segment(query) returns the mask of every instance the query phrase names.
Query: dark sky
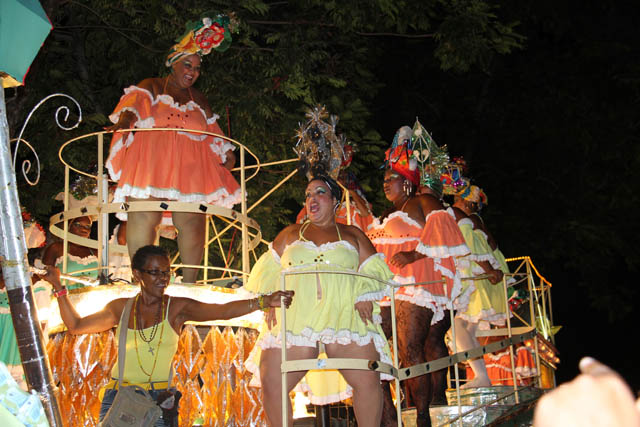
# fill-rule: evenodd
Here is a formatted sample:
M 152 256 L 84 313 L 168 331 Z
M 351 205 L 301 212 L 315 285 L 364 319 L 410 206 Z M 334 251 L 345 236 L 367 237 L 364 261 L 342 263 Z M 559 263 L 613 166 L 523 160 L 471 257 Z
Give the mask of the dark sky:
M 417 115 L 439 144 L 447 144 L 451 155 L 463 155 L 471 165 L 471 176 L 488 193 L 489 205 L 483 215 L 506 256 L 530 255 L 545 277 L 553 283 L 554 323 L 564 326 L 556 338 L 561 360 L 557 377 L 560 382 L 576 376 L 578 359 L 585 355 L 596 357 L 618 370 L 637 391 L 640 386 L 640 373 L 625 344 L 636 339 L 633 303 L 639 301 L 635 281 L 630 279 L 638 271 L 639 255 L 631 236 L 638 236 L 638 217 L 632 213 L 637 207 L 639 153 L 638 110 L 640 87 L 640 39 L 638 6 L 632 2 L 577 2 L 525 1 L 503 6 L 500 16 L 522 22 L 517 30 L 526 37 L 523 49 L 508 55 L 495 57 L 484 71 L 475 66 L 465 73 L 443 72 L 434 61 L 419 61 L 421 51 L 428 48 L 428 42 L 391 41 L 385 59 L 386 86 L 378 97 L 376 122 L 383 137 L 390 142 L 397 128 L 413 123 Z

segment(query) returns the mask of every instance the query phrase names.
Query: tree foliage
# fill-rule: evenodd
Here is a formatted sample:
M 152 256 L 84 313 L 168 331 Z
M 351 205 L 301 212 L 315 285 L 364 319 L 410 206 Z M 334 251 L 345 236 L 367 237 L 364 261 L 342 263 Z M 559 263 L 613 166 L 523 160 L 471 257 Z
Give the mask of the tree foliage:
M 443 68 L 466 69 L 473 64 L 485 61 L 494 53 L 504 53 L 517 46 L 521 37 L 504 29 L 513 27 L 495 17 L 493 6 L 483 1 L 403 1 L 379 0 L 373 2 L 308 0 L 299 2 L 247 0 L 243 1 L 111 0 L 42 1 L 54 27 L 33 65 L 24 88 L 8 95 L 11 129 L 14 133 L 32 105 L 50 92 L 62 92 L 74 97 L 83 107 L 83 122 L 74 132 L 64 132 L 55 127 L 51 115 L 54 107 L 50 105 L 38 113 L 28 127 L 27 139 L 35 143 L 43 162 L 42 171 L 46 179 L 36 188 L 22 187 L 22 201 L 41 221 L 58 208 L 48 197 L 63 189 L 63 170 L 56 154 L 62 142 L 72 137 L 98 130 L 109 123 L 108 116 L 126 87 L 148 77 L 166 75 L 165 56 L 175 39 L 183 33 L 185 22 L 216 12 L 235 13 L 240 25 L 231 48 L 224 53 L 214 52 L 204 59 L 202 75 L 196 85 L 208 96 L 213 109 L 221 115 L 221 127 L 256 154 L 262 162 L 291 158 L 294 132 L 308 107 L 321 103 L 332 113 L 340 116 L 339 130 L 358 146 L 354 168 L 366 190 L 377 190 L 380 176 L 364 173 L 380 165 L 385 145 L 372 119 L 376 107 L 373 103 L 378 90 L 387 84 L 377 71 L 385 61 L 387 39 L 419 40 L 416 55 L 440 62 Z M 275 194 L 252 214 L 260 223 L 268 240 L 299 210 L 303 186 L 299 178 Z M 75 167 L 84 170 L 97 162 L 95 139 L 70 146 L 64 157 Z M 259 175 L 248 187 L 249 204 L 291 170 L 290 166 L 269 169 Z M 454 30 L 455 22 L 474 26 L 470 31 Z

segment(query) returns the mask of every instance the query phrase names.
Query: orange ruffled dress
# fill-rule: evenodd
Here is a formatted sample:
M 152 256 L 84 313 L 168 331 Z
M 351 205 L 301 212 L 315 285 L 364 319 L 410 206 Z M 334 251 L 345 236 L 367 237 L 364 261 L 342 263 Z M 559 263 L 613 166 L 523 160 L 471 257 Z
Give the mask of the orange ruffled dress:
M 412 286 L 403 286 L 396 289 L 394 298 L 431 309 L 434 313 L 432 325 L 441 320 L 448 305 L 457 298 L 460 305 L 462 288 L 457 266 L 457 257 L 465 256 L 470 252 L 458 227 L 453 212 L 449 209 L 432 211 L 426 217 L 424 227 L 408 216 L 407 212 L 397 211 L 391 214 L 381 222 L 375 218 L 367 234 L 377 251 L 384 254 L 386 260 L 390 260 L 396 253 L 403 251 L 417 251 L 427 256 L 401 268 L 388 264 L 394 275 L 394 281 L 400 284 L 435 281 L 445 279 L 447 288 L 443 288 L 443 283 Z
M 241 201 L 240 187 L 230 172 L 222 164 L 226 159 L 226 152 L 235 148 L 231 143 L 219 137 L 182 131 L 142 131 L 126 133 L 115 133 L 111 143 L 110 152 L 106 165 L 112 179 L 119 182 L 114 195 L 114 202 L 123 202 L 128 197 L 143 199 L 151 197 L 189 202 L 204 202 L 228 208 Z M 177 104 L 170 95 L 162 94 L 154 98 L 148 90 L 134 86 L 128 87 L 109 119 L 116 124 L 124 111 L 132 111 L 136 116 L 135 128 L 176 128 L 206 131 L 222 135 L 222 131 L 216 122 L 218 115 L 207 118 L 203 109 L 193 99 L 184 105 Z

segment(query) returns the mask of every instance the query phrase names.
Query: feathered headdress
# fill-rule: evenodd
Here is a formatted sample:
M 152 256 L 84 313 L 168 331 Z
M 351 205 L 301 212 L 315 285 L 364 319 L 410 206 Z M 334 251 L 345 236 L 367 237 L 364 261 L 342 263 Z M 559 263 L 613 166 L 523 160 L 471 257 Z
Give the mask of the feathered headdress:
M 235 28 L 236 21 L 233 15 L 231 17 L 223 14 L 219 14 L 213 18 L 204 17 L 199 21 L 195 22 L 191 21 L 186 24 L 187 31 L 180 37 L 176 40 L 177 42 L 172 48 L 165 63 L 166 67 L 170 67 L 176 62 L 187 55 L 196 54 L 203 56 L 209 54 L 212 49 L 222 52 L 228 49 L 232 41 L 231 33 Z
M 399 174 L 417 186 L 420 182 L 420 174 L 417 161 L 413 157 L 413 152 L 412 129 L 406 125 L 397 130 L 390 148 L 385 153 L 385 158 L 384 167 L 390 168 L 395 172 Z
M 345 155 L 343 147 L 346 143 L 346 139 L 340 135 L 336 135 L 337 116 L 328 114 L 325 107 L 318 105 L 304 114 L 308 119 L 306 124 L 300 123 L 295 137 L 297 141 L 294 150 L 299 158 L 299 169 L 309 180 L 317 173 L 323 173 L 337 181 L 342 164 L 345 160 Z M 325 118 L 329 118 L 329 123 L 325 122 Z

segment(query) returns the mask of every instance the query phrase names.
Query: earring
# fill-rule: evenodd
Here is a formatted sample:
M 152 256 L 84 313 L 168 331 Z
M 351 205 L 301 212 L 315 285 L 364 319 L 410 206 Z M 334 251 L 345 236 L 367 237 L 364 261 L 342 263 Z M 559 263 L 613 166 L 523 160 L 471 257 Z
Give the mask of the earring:
M 411 191 L 411 187 L 410 183 L 406 180 L 404 180 L 403 183 L 403 190 L 407 196 L 410 196 Z
M 334 215 L 336 215 L 339 207 L 340 205 L 340 203 L 336 203 L 336 205 L 334 207 Z

